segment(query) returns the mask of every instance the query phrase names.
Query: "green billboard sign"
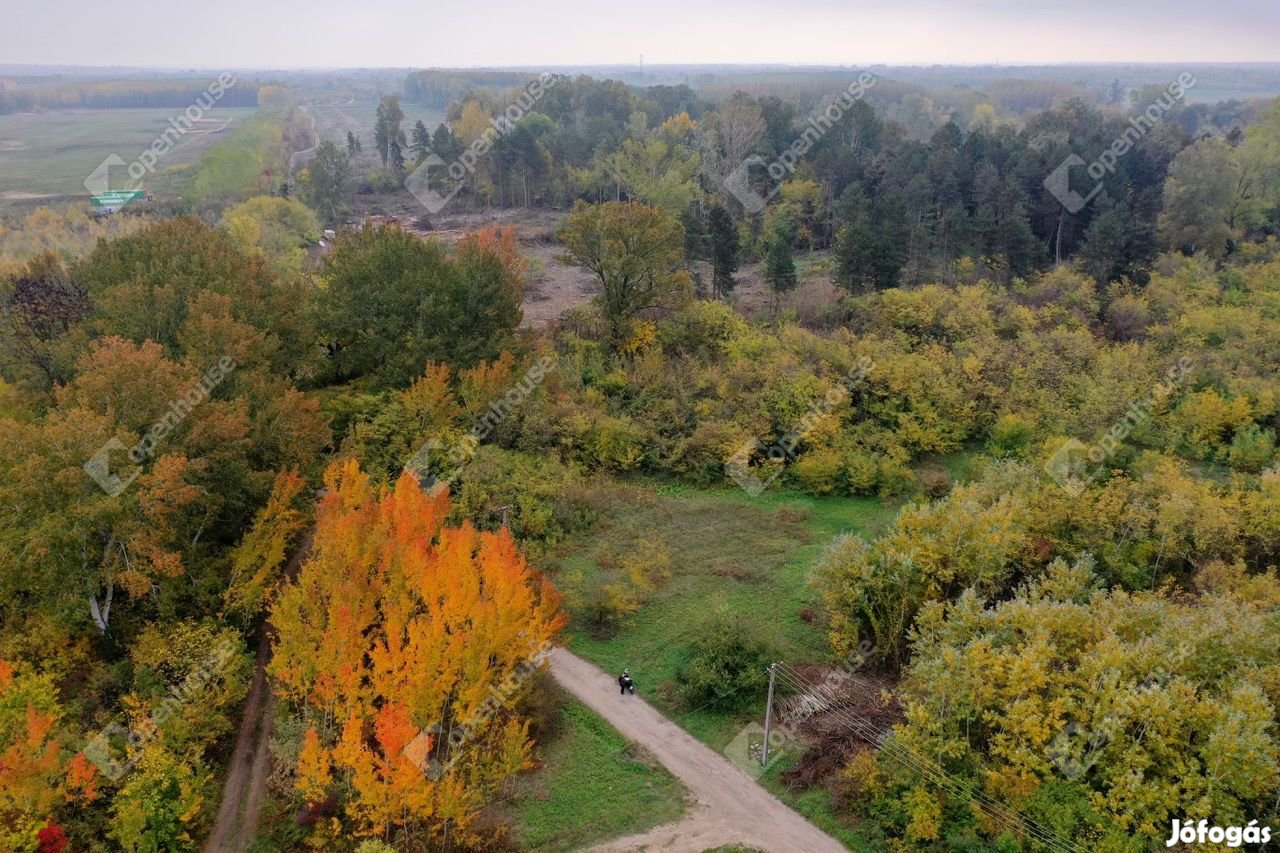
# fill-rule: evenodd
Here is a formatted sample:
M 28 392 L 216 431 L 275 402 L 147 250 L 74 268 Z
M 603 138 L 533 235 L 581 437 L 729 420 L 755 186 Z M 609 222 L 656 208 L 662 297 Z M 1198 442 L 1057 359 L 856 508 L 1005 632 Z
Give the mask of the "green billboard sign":
M 141 190 L 119 190 L 115 191 L 108 191 L 91 196 L 91 204 L 96 207 L 120 207 L 132 201 L 143 199 L 145 193 Z

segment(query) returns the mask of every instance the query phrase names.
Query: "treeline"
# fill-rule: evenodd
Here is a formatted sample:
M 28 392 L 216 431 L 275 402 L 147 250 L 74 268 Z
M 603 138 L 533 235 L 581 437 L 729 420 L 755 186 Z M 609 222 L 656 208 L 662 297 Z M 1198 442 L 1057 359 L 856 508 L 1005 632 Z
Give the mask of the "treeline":
M 441 195 L 453 192 L 456 204 L 560 208 L 575 202 L 631 199 L 660 205 L 681 218 L 693 236 L 710 228 L 709 211 L 721 205 L 738 220 L 745 257 L 763 257 L 768 242 L 783 236 L 793 249 L 837 249 L 850 287 L 956 280 L 956 263 L 974 263 L 982 274 L 1007 282 L 1064 261 L 1079 259 L 1099 282 L 1126 278 L 1141 283 L 1161 248 L 1191 246 L 1176 234 L 1192 210 L 1169 203 L 1166 180 L 1176 159 L 1222 144 L 1207 154 L 1216 162 L 1193 193 L 1207 201 L 1192 227 L 1230 237 L 1213 251 L 1222 254 L 1238 241 L 1263 237 L 1280 229 L 1280 186 L 1274 178 L 1277 106 L 1269 104 L 1257 124 L 1242 126 L 1253 112 L 1240 106 L 1186 107 L 1184 86 L 1136 93 L 1129 109 L 1101 108 L 1073 98 L 1014 125 L 987 104 L 974 105 L 972 119 L 964 126 L 918 95 L 905 94 L 886 118 L 870 105 L 881 82 L 871 77 L 855 96 L 835 90 L 817 105 L 741 93 L 722 103 L 709 103 L 688 86 L 632 87 L 582 76 L 554 78 L 532 99 L 526 90 L 474 90 L 450 105 L 446 125 L 415 128 L 411 147 L 419 162 L 432 152 L 449 163 L 468 162 L 453 182 L 439 168 L 431 177 Z M 1206 185 L 1209 176 L 1234 172 L 1245 178 L 1232 187 Z M 922 138 L 913 138 L 899 121 L 931 129 L 940 116 L 942 123 Z M 482 137 L 488 138 L 484 157 L 465 154 Z M 1053 83 L 1032 86 L 1052 102 Z M 1183 182 L 1198 184 L 1189 168 L 1177 170 Z M 1052 176 L 1065 170 L 1065 183 L 1057 187 Z
M 212 78 L 199 77 L 168 80 L 126 80 L 44 84 L 24 87 L 11 81 L 0 81 L 0 114 L 25 111 L 82 108 L 100 109 L 119 108 L 166 108 L 183 109 L 194 103 L 209 87 Z M 251 81 L 238 81 L 220 97 L 219 105 L 231 107 L 252 107 L 257 105 L 259 84 Z
M 450 70 L 430 69 L 411 73 L 404 79 L 403 86 L 404 95 L 409 101 L 436 108 L 444 108 L 456 99 L 472 89 L 503 89 L 524 84 L 538 76 L 533 72 L 468 70 Z

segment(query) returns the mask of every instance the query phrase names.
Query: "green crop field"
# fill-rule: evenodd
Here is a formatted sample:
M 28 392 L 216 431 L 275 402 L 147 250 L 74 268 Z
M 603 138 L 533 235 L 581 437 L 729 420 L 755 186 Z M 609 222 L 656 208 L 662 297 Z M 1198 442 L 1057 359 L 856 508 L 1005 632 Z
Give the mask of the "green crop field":
M 180 112 L 171 108 L 141 109 L 74 110 L 0 115 L 0 206 L 42 198 L 88 197 L 83 181 L 106 157 L 115 154 L 130 163 L 169 127 L 169 120 Z M 184 134 L 169 152 L 160 158 L 155 173 L 144 181 L 145 188 L 160 195 L 181 194 L 192 172 L 189 168 L 209 146 L 224 138 L 231 128 L 256 111 L 251 108 L 214 108 L 207 111 L 199 126 Z M 123 166 L 113 172 L 113 180 L 127 180 Z

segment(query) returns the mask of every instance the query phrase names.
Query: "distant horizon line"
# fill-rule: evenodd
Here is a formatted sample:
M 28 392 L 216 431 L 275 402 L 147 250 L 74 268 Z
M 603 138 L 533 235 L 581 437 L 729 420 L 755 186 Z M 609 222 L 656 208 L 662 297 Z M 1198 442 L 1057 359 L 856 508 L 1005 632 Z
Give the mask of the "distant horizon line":
M 497 65 L 493 64 L 453 65 L 388 65 L 380 66 L 306 65 L 284 66 L 260 65 L 127 65 L 51 62 L 37 63 L 0 63 L 0 71 L 23 70 L 173 71 L 200 72 L 215 70 L 292 72 L 389 71 L 439 70 L 444 71 L 530 71 L 552 69 L 675 69 L 680 68 L 834 70 L 854 68 L 895 68 L 918 69 L 943 68 L 1057 68 L 1126 66 L 1130 67 L 1195 66 L 1280 66 L 1280 60 L 1170 60 L 1148 61 L 1122 60 L 1093 60 L 1026 62 L 1015 61 L 957 62 L 887 62 L 811 63 L 766 61 L 714 62 L 593 62 Z

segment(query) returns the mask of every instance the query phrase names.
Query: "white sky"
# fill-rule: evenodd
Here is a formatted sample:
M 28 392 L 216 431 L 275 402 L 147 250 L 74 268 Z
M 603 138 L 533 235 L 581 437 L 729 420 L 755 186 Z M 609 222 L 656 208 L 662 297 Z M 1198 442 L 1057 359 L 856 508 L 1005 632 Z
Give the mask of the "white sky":
M 953 64 L 1091 62 L 1280 61 L 1280 0 L 1218 0 L 1214 2 L 1131 0 L 885 0 L 872 6 L 844 0 L 651 0 L 619 3 L 606 0 L 495 0 L 483 3 L 394 0 L 228 0 L 4 0 L 0 38 L 0 63 L 160 66 L 177 68 L 459 66 L 631 64 L 643 53 L 646 63 Z

